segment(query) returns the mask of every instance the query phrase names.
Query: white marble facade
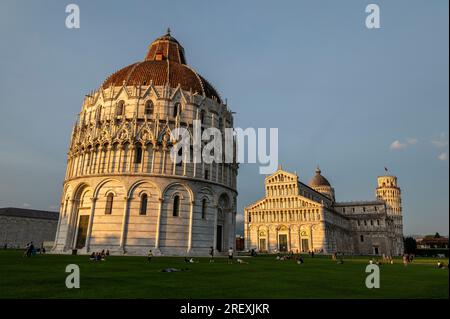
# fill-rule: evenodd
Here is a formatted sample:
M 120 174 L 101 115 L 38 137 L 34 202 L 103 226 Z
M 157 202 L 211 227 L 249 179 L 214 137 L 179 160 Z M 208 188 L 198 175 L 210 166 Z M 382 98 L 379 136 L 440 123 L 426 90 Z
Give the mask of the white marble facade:
M 156 255 L 207 255 L 211 246 L 219 253 L 235 246 L 236 193 L 236 179 L 238 166 L 235 161 L 231 163 L 194 163 L 181 154 L 183 160 L 178 164 L 170 157 L 170 149 L 177 143 L 170 138 L 170 132 L 175 128 L 184 127 L 192 134 L 194 120 L 201 120 L 202 129 L 214 127 L 220 130 L 234 125 L 232 113 L 212 86 L 186 63 L 182 46 L 169 33 L 151 43 L 145 60 L 135 63 L 120 70 L 108 77 L 99 89 L 86 96 L 72 133 L 68 155 L 67 170 L 62 194 L 60 216 L 54 249 L 55 253 L 68 253 L 76 248 L 80 254 L 107 249 L 113 254 L 144 255 L 150 250 Z
M 328 254 L 337 253 L 364 255 L 398 255 L 403 253 L 402 235 L 403 231 L 401 226 L 396 228 L 395 219 L 402 219 L 401 210 L 400 191 L 396 184 L 389 184 L 390 190 L 397 189 L 395 198 L 387 198 L 387 193 L 381 192 L 387 185 L 382 181 L 395 179 L 393 176 L 378 177 L 377 199 L 369 201 L 341 202 L 336 202 L 334 190 L 326 178 L 321 175 L 320 169 L 316 169 L 316 174 L 310 181 L 308 185 L 300 182 L 297 175 L 280 169 L 265 179 L 265 197 L 245 208 L 244 233 L 246 250 L 254 249 L 261 252 L 313 252 Z M 397 208 L 394 213 L 390 208 L 392 204 Z

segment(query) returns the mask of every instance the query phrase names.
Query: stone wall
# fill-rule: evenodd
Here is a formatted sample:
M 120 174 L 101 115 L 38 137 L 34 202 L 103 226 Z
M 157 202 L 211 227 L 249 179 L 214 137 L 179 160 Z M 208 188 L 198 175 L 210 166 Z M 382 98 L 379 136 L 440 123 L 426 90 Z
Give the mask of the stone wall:
M 24 248 L 31 240 L 37 248 L 45 241 L 54 241 L 58 222 L 57 220 L 39 219 L 23 217 L 5 216 L 0 216 L 0 243 L 2 247 L 6 244 L 10 248 Z

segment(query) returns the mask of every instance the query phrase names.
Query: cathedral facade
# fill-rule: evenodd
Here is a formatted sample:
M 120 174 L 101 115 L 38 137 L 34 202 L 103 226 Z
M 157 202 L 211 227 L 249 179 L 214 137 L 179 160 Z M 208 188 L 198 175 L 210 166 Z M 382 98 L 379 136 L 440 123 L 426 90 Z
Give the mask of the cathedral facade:
M 233 114 L 211 84 L 187 64 L 183 47 L 169 32 L 151 43 L 144 60 L 131 64 L 110 75 L 96 91 L 86 95 L 71 136 L 57 232 L 53 252 L 68 253 L 75 249 L 79 254 L 107 249 L 113 254 L 143 255 L 150 250 L 156 255 L 207 255 L 212 246 L 219 253 L 235 245 L 236 200 L 236 179 L 238 167 L 236 163 L 195 163 L 184 154 L 179 152 L 180 161 L 173 159 L 169 152 L 178 142 L 171 137 L 170 132 L 177 128 L 185 128 L 192 134 L 194 120 L 201 121 L 201 130 L 211 127 L 221 130 L 233 127 Z
M 378 186 L 376 190 L 376 199 L 370 201 L 336 202 L 334 189 L 318 168 L 315 174 L 308 184 L 301 183 L 297 175 L 285 171 L 279 168 L 276 172 L 265 179 L 265 197 L 245 208 L 244 232 L 246 249 L 254 249 L 260 252 L 312 252 L 328 254 L 336 253 L 367 255 L 399 255 L 403 253 L 403 236 L 401 194 L 396 177 L 387 175 L 378 177 Z

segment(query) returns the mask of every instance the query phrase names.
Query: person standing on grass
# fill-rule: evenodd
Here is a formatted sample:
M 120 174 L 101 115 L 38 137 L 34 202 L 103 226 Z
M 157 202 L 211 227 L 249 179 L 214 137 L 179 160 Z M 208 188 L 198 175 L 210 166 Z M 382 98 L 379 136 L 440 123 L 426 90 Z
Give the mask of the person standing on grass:
M 228 251 L 228 264 L 232 264 L 233 262 L 233 250 L 231 246 Z
M 212 247 L 210 247 L 210 251 L 209 256 L 210 254 L 210 258 L 209 262 L 211 263 L 214 262 L 214 248 Z
M 407 266 L 408 264 L 409 258 L 408 254 L 404 254 L 403 257 L 403 262 L 404 266 Z
M 151 263 L 151 259 L 153 255 L 152 252 L 152 250 L 149 250 L 147 259 L 149 263 L 150 261 Z
M 37 253 L 35 253 L 35 248 L 33 242 L 31 241 L 29 246 L 28 249 L 27 255 L 28 257 L 33 256 Z

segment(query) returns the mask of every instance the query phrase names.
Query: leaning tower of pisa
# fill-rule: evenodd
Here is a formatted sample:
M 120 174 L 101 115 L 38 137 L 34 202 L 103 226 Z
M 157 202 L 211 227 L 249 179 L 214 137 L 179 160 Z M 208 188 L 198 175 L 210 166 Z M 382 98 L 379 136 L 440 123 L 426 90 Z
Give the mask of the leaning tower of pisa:
M 393 220 L 395 227 L 395 250 L 397 254 L 403 254 L 403 222 L 402 213 L 401 190 L 397 184 L 397 177 L 390 175 L 385 175 L 383 176 L 379 176 L 377 179 L 378 184 L 376 190 L 376 198 L 386 201 L 387 213 Z

